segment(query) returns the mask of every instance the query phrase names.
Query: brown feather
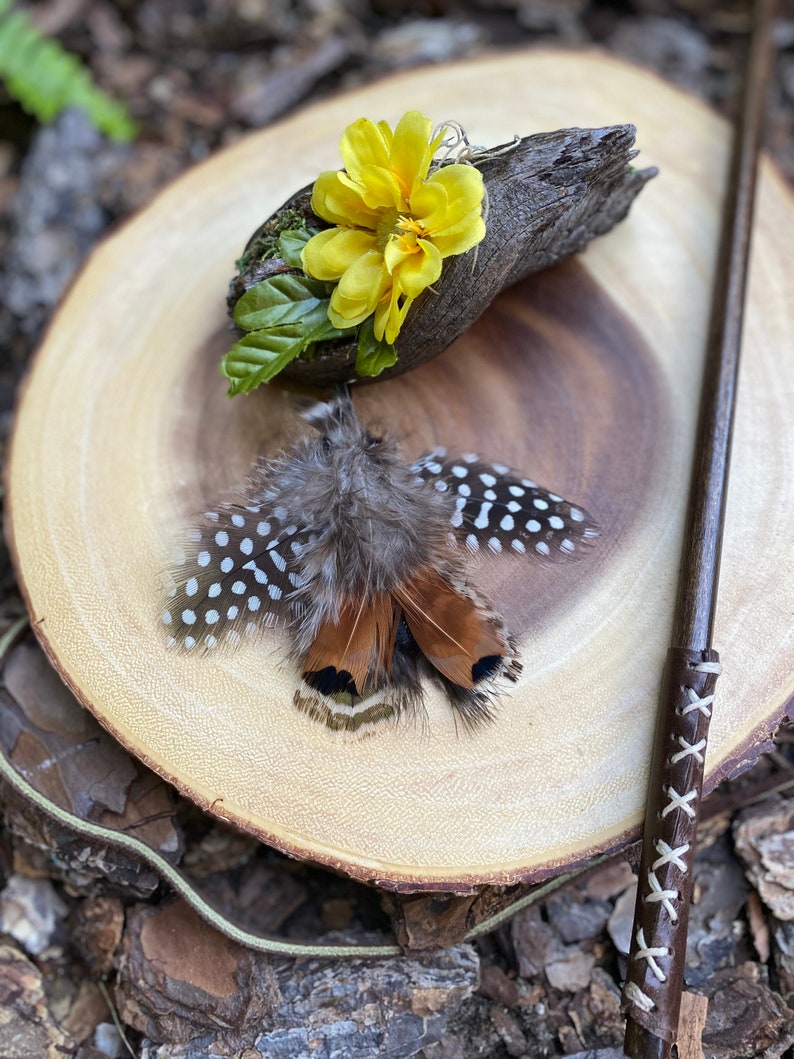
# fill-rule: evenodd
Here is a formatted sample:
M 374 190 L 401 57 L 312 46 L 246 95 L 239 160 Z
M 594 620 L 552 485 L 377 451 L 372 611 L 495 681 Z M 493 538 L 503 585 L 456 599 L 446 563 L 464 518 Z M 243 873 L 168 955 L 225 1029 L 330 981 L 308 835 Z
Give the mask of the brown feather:
M 306 655 L 304 666 L 304 678 L 332 667 L 338 673 L 347 672 L 351 676 L 357 695 L 361 696 L 373 681 L 377 684 L 389 677 L 399 614 L 388 594 L 379 592 L 369 600 L 358 603 L 346 602 L 341 609 L 337 621 L 328 620 L 322 623 L 314 640 Z
M 441 575 L 427 566 L 393 593 L 403 609 L 406 621 L 417 644 L 430 663 L 447 679 L 464 689 L 473 689 L 479 681 L 475 673 L 479 662 L 496 657 L 504 658 L 507 647 L 505 637 L 494 624 L 490 615 L 481 606 L 458 590 Z

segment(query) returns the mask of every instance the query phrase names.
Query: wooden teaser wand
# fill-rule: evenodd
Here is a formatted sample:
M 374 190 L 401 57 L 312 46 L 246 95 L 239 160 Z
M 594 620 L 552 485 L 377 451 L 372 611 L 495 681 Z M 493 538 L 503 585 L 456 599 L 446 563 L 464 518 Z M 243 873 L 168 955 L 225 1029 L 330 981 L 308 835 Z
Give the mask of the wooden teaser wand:
M 713 291 L 691 485 L 672 637 L 665 665 L 653 751 L 632 942 L 623 1000 L 628 1019 L 623 1051 L 632 1059 L 667 1059 L 676 1041 L 684 975 L 693 863 L 708 732 L 716 681 L 720 671 L 719 656 L 711 649 L 718 584 L 758 157 L 760 149 L 768 68 L 771 60 L 771 25 L 777 0 L 757 0 L 730 166 Z

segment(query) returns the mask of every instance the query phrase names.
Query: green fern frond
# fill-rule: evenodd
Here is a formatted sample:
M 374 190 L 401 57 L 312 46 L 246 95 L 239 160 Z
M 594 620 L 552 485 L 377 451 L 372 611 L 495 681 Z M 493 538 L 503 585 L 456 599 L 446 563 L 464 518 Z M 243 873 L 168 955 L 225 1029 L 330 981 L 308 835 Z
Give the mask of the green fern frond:
M 134 137 L 137 130 L 125 107 L 95 85 L 89 72 L 78 57 L 66 51 L 59 42 L 42 34 L 21 10 L 12 10 L 13 0 L 0 0 L 0 78 L 13 98 L 42 123 L 50 122 L 66 107 L 77 107 L 83 110 L 96 127 L 116 140 L 127 141 Z

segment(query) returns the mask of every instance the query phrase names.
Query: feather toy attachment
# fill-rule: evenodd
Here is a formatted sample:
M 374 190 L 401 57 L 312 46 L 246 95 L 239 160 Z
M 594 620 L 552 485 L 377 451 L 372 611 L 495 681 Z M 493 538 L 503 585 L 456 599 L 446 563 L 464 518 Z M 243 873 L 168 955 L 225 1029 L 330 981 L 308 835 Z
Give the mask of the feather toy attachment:
M 171 644 L 198 651 L 238 642 L 243 633 L 283 622 L 292 635 L 292 654 L 303 674 L 294 704 L 331 729 L 361 732 L 420 707 L 424 680 L 441 684 L 458 719 L 471 728 L 491 718 L 495 698 L 521 673 L 515 647 L 502 619 L 467 583 L 465 568 L 469 552 L 550 558 L 574 557 L 597 532 L 588 513 L 500 465 L 436 450 L 409 466 L 399 457 L 394 439 L 374 436 L 356 419 L 349 393 L 341 392 L 303 413 L 316 432 L 276 458 L 258 464 L 244 499 L 209 512 L 192 534 L 183 561 L 173 573 L 174 588 L 163 616 Z

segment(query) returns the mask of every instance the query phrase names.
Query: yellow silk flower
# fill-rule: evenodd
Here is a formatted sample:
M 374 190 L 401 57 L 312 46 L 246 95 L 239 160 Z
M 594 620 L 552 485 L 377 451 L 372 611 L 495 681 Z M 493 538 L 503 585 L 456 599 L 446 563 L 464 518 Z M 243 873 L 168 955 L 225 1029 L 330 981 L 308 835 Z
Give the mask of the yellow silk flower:
M 485 230 L 482 212 L 484 189 L 481 173 L 471 165 L 449 163 L 427 174 L 444 132 L 432 139 L 432 121 L 416 110 L 403 115 L 393 132 L 387 123 L 360 118 L 345 129 L 340 146 L 345 170 L 323 172 L 314 183 L 311 206 L 315 214 L 336 226 L 311 237 L 301 254 L 304 271 L 313 278 L 336 283 L 327 314 L 333 326 L 342 329 L 358 325 L 374 313 L 374 337 L 393 344 L 414 299 L 440 277 L 443 258 L 467 252 L 484 238 Z

